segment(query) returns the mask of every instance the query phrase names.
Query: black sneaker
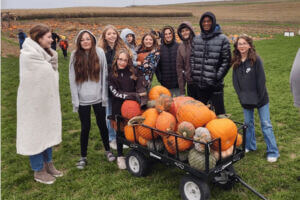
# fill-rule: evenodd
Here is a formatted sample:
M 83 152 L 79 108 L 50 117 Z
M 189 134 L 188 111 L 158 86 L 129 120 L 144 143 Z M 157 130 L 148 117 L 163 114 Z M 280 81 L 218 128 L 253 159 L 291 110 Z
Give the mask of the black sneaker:
M 84 169 L 87 164 L 87 159 L 85 158 L 80 158 L 80 160 L 76 163 L 76 167 L 79 169 Z

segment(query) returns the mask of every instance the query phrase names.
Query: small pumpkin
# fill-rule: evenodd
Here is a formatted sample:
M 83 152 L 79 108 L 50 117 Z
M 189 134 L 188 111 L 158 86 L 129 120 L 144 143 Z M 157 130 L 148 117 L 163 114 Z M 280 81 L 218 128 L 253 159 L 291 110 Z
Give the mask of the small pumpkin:
M 173 101 L 172 97 L 171 97 L 167 95 L 163 94 L 161 95 L 154 101 L 156 101 L 155 103 L 155 107 L 160 114 L 163 111 L 169 111 L 171 107 Z
M 193 137 L 195 133 L 195 128 L 192 123 L 184 121 L 180 123 L 179 122 L 178 129 L 179 130 L 177 130 L 179 134 L 187 138 L 193 138 Z
M 187 121 L 192 123 L 196 128 L 204 125 L 210 121 L 211 119 L 211 115 L 210 111 L 207 106 L 203 105 L 201 105 L 202 103 L 198 101 L 189 101 L 181 105 L 176 114 L 178 122 L 180 123 L 184 121 Z
M 155 108 L 150 108 L 146 110 L 142 115 L 145 119 L 143 123 L 143 124 L 153 128 L 155 128 L 157 119 L 159 114 Z M 137 129 L 139 134 L 139 135 L 148 140 L 150 140 L 154 139 L 158 137 L 157 133 L 154 132 L 154 138 L 152 138 L 151 129 L 146 127 L 140 126 L 139 125 Z
M 242 135 L 238 133 L 237 138 L 236 146 L 238 147 L 242 144 L 243 140 L 243 136 Z
M 206 127 L 209 131 L 211 135 L 212 139 L 220 138 L 221 140 L 221 150 L 224 151 L 231 147 L 233 144 L 236 138 L 237 134 L 237 127 L 235 123 L 231 120 L 227 118 L 224 118 L 220 119 L 215 119 L 210 121 L 206 126 Z M 214 150 L 218 150 L 218 142 L 213 142 L 215 143 L 211 146 Z
M 148 149 L 155 151 L 154 145 L 155 143 L 156 151 L 162 151 L 164 146 L 162 141 L 163 140 L 159 139 L 154 140 L 156 141 L 152 140 L 147 141 L 147 145 Z
M 174 97 L 173 100 L 171 107 L 169 112 L 175 116 L 176 118 L 176 114 L 179 107 L 184 103 L 191 100 L 195 100 L 191 97 L 187 96 L 177 96 L 179 97 Z
M 170 131 L 174 131 L 176 128 L 176 121 L 175 117 L 171 114 L 167 112 L 164 111 L 160 113 L 156 121 L 156 129 L 166 132 Z M 158 134 L 162 136 L 166 136 L 166 134 L 159 132 L 157 132 Z
M 140 136 L 139 135 L 139 140 L 138 138 L 139 143 L 143 146 L 147 146 L 147 144 L 148 140 Z
M 231 147 L 224 151 L 221 151 L 221 155 L 222 159 L 223 159 L 232 155 L 234 147 L 233 144 Z M 211 150 L 211 152 L 214 156 L 216 159 L 217 160 L 221 159 L 219 157 L 219 152 L 214 150 Z
M 138 135 L 137 129 L 135 127 L 135 134 L 136 134 L 134 137 L 134 130 L 133 132 L 134 127 L 132 126 L 126 125 L 124 128 L 124 134 L 126 139 L 131 142 L 135 142 L 135 136 L 137 141 L 138 141 L 139 136 Z
M 198 170 L 205 170 L 205 153 L 197 151 L 197 150 L 193 148 L 189 152 L 188 159 L 190 166 Z M 209 154 L 209 169 L 215 167 L 216 163 L 216 158 L 211 154 Z
M 203 144 L 197 143 L 200 142 L 206 143 L 211 141 L 211 136 L 208 129 L 203 127 L 199 127 L 195 130 L 195 134 L 193 138 L 195 140 L 193 141 L 198 141 L 196 142 L 194 142 L 195 148 L 197 151 L 201 152 L 205 152 L 205 145 Z
M 122 105 L 121 108 L 121 113 L 123 117 L 127 119 L 131 119 L 131 118 L 142 114 L 142 112 L 140 108 L 140 104 L 138 102 L 131 100 L 125 100 Z
M 158 85 L 159 86 L 154 86 L 154 87 L 150 89 L 149 94 L 148 93 L 149 100 L 155 100 L 162 94 L 164 94 L 171 97 L 171 93 L 166 87 Z
M 165 147 L 170 154 L 176 154 L 176 141 L 175 136 L 170 135 L 166 137 L 163 137 L 163 142 Z M 184 139 L 179 137 L 177 137 L 178 151 L 180 152 L 184 151 L 188 149 L 192 146 L 193 142 L 189 140 Z

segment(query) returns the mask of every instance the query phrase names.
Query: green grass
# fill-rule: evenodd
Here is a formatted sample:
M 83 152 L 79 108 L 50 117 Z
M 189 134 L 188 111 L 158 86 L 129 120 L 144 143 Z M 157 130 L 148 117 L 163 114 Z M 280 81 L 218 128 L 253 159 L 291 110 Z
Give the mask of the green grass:
M 85 170 L 80 171 L 75 168 L 75 163 L 80 155 L 79 137 L 80 133 L 80 124 L 77 113 L 72 113 L 71 99 L 68 81 L 68 60 L 64 60 L 59 50 L 60 92 L 62 105 L 63 127 L 63 141 L 59 146 L 55 147 L 53 155 L 57 168 L 64 170 L 65 176 L 59 179 L 52 185 L 45 185 L 34 182 L 28 157 L 16 155 L 16 99 L 19 67 L 18 58 L 14 57 L 2 58 L 1 89 L 2 93 L 1 98 L 2 103 L 1 112 L 2 121 L 1 132 L 1 154 L 2 158 L 1 167 L 1 178 L 2 199 L 90 199 L 135 200 L 146 199 L 161 200 L 180 199 L 179 186 L 180 178 L 184 173 L 178 169 L 160 164 L 152 165 L 150 174 L 143 178 L 138 178 L 131 175 L 126 170 L 122 171 L 118 169 L 115 163 L 108 163 L 105 158 L 102 142 L 93 116 L 89 143 L 88 156 L 89 164 Z M 289 74 L 293 60 L 300 43 L 300 37 L 288 38 L 279 36 L 272 40 L 259 41 L 255 43 L 258 53 L 263 58 L 267 81 L 267 86 L 270 98 L 270 106 L 271 118 L 281 157 L 277 163 L 271 164 L 266 161 L 265 151 L 266 147 L 260 129 L 257 113 L 255 117 L 256 121 L 258 150 L 249 154 L 235 165 L 236 171 L 244 180 L 269 199 L 275 200 L 300 199 L 299 184 L 296 179 L 300 174 L 300 164 L 299 153 L 300 139 L 299 114 L 293 104 L 289 86 Z M 236 200 L 244 199 L 251 200 L 259 199 L 239 183 L 231 190 L 227 191 L 211 186 L 211 199 Z M 232 114 L 233 120 L 243 121 L 243 113 L 232 85 L 230 71 L 225 80 L 225 101 L 227 113 Z

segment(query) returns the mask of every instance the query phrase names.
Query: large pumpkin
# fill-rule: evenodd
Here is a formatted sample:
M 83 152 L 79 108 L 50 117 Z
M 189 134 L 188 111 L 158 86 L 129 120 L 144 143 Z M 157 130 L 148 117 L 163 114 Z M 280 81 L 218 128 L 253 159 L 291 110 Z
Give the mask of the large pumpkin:
M 163 138 L 164 145 L 167 150 L 170 154 L 176 154 L 176 141 L 175 136 L 173 136 L 169 135 L 169 136 Z M 188 149 L 192 146 L 193 142 L 189 140 L 183 139 L 184 138 L 177 137 L 178 151 L 180 152 L 184 151 Z
M 204 152 L 200 152 L 196 150 L 194 148 L 189 151 L 188 159 L 190 166 L 196 169 L 201 170 L 205 170 L 205 154 Z M 215 167 L 216 163 L 216 158 L 211 154 L 209 154 L 209 169 Z
M 231 147 L 234 143 L 235 140 L 237 136 L 237 127 L 235 123 L 231 120 L 227 118 L 224 118 L 220 119 L 215 119 L 210 121 L 206 126 L 206 127 L 209 131 L 211 135 L 212 139 L 220 138 L 221 140 L 221 150 L 224 151 Z M 215 141 L 212 146 L 212 147 L 214 150 L 218 150 L 218 143 L 219 142 Z
M 121 113 L 123 117 L 127 119 L 131 119 L 131 118 L 136 116 L 141 115 L 142 112 L 140 108 L 140 104 L 138 102 L 131 100 L 125 100 L 122 105 L 121 108 Z
M 160 97 L 156 99 L 155 107 L 160 114 L 163 111 L 169 111 L 171 107 L 173 101 L 172 97 L 171 97 L 167 95 L 163 94 L 159 96 Z
M 175 131 L 176 127 L 176 118 L 170 113 L 164 111 L 160 113 L 156 121 L 156 129 L 166 132 L 171 131 Z M 157 133 L 162 136 L 166 136 L 166 134 L 159 132 Z
M 187 138 L 193 138 L 193 137 L 195 133 L 195 128 L 192 123 L 184 121 L 180 123 L 179 124 L 177 130 L 178 133 L 183 136 Z
M 192 123 L 195 127 L 196 128 L 204 125 L 210 121 L 211 119 L 211 115 L 210 111 L 208 107 L 204 105 L 201 105 L 201 102 L 197 101 L 189 101 L 181 105 L 176 114 L 178 122 L 180 123 L 184 121 L 187 121 Z
M 177 96 L 179 97 L 174 97 L 173 100 L 171 107 L 169 112 L 175 116 L 176 118 L 176 114 L 179 107 L 184 103 L 190 100 L 195 100 L 191 97 L 187 96 Z
M 139 137 L 138 135 L 137 128 L 135 128 L 135 134 L 136 134 L 134 137 L 134 130 L 133 132 L 134 127 L 132 126 L 126 125 L 124 128 L 124 134 L 126 139 L 131 142 L 135 142 L 135 137 L 136 137 L 137 142 Z
M 155 108 L 150 108 L 146 110 L 142 115 L 145 119 L 143 123 L 143 124 L 153 128 L 155 128 L 157 119 L 159 114 Z M 151 129 L 146 127 L 140 126 L 139 125 L 137 129 L 139 134 L 139 135 L 148 140 L 151 140 L 157 138 L 158 136 L 154 131 L 154 138 L 152 138 Z
M 164 94 L 171 97 L 171 93 L 166 87 L 162 86 L 154 86 L 154 87 L 150 89 L 149 94 L 148 93 L 149 100 L 155 100 L 162 94 Z

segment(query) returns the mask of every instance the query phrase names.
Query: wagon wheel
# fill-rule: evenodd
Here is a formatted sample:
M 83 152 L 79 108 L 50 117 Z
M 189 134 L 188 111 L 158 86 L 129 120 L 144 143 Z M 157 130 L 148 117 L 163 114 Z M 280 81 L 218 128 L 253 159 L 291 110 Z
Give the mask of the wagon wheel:
M 206 182 L 199 179 L 191 176 L 192 175 L 184 175 L 186 176 L 182 177 L 180 184 L 180 191 L 182 200 L 208 200 L 210 196 L 210 191 L 208 186 Z
M 149 163 L 147 159 L 142 153 L 135 150 L 131 150 L 126 157 L 126 165 L 129 172 L 135 176 L 141 177 L 139 176 L 144 176 L 147 174 L 149 166 Z

